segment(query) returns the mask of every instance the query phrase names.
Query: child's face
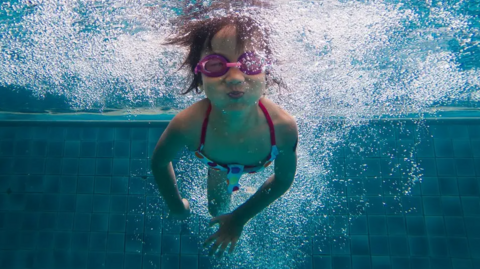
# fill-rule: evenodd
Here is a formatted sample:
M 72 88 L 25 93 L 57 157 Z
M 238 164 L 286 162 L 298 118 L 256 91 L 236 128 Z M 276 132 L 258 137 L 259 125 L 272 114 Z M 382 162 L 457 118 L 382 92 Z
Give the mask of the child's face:
M 265 73 L 263 72 L 257 75 L 247 75 L 237 68 L 232 66 L 224 76 L 216 77 L 209 77 L 202 74 L 203 90 L 214 106 L 226 111 L 241 110 L 256 103 L 260 98 L 264 92 L 266 84 Z M 236 31 L 234 27 L 227 26 L 214 35 L 211 42 L 212 46 L 212 51 L 203 51 L 201 58 L 211 54 L 219 54 L 224 56 L 231 62 L 237 62 L 237 59 L 246 51 L 255 51 L 259 52 L 251 42 L 247 40 L 245 48 L 237 48 L 236 43 Z M 232 92 L 243 92 L 243 94 L 232 94 Z

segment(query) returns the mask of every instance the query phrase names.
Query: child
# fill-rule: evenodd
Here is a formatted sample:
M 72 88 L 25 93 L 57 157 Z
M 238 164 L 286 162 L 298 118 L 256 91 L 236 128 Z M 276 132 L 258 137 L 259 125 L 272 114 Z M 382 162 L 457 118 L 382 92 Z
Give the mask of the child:
M 209 225 L 219 224 L 219 230 L 207 239 L 204 246 L 214 242 L 209 255 L 216 253 L 221 256 L 231 242 L 229 253 L 233 252 L 244 226 L 248 221 L 287 191 L 293 182 L 296 169 L 297 126 L 294 118 L 264 96 L 267 84 L 271 81 L 267 70 L 271 55 L 267 33 L 263 30 L 259 23 L 250 17 L 228 12 L 225 16 L 191 21 L 181 26 L 178 33 L 168 40 L 168 44 L 182 45 L 189 49 L 183 66 L 188 66 L 194 78 L 185 94 L 195 89 L 197 93 L 204 91 L 206 98 L 194 104 L 177 114 L 171 121 L 159 140 L 152 157 L 152 171 L 161 194 L 170 210 L 170 214 L 180 219 L 188 218 L 190 211 L 189 202 L 181 197 L 176 184 L 175 176 L 171 161 L 185 145 L 198 159 L 209 167 L 207 183 L 208 209 L 213 218 Z M 222 210 L 228 206 L 232 192 L 237 191 L 240 187 L 239 180 L 242 174 L 259 172 L 272 163 L 274 161 L 274 172 L 251 198 L 232 212 L 221 215 Z

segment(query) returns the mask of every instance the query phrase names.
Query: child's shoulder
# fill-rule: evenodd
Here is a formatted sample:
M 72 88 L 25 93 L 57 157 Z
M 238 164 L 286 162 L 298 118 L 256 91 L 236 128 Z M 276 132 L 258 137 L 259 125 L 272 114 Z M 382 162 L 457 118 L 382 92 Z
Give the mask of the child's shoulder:
M 187 143 L 194 143 L 196 138 L 200 135 L 201 130 L 201 126 L 203 122 L 205 115 L 209 103 L 207 99 L 204 99 L 195 103 L 181 111 L 175 116 L 169 124 L 170 128 L 174 128 L 178 133 L 183 135 L 187 139 Z
M 289 145 L 295 142 L 298 136 L 298 130 L 295 118 L 277 104 L 266 98 L 262 98 L 262 102 L 269 113 L 275 128 L 275 133 L 277 137 L 277 144 L 284 144 Z

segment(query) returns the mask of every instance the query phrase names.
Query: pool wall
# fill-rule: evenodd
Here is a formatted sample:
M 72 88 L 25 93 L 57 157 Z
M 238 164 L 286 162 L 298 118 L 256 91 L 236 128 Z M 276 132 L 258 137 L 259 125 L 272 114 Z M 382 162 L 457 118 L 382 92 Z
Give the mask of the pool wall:
M 163 203 L 152 187 L 153 179 L 148 172 L 149 158 L 159 137 L 166 126 L 166 122 L 34 122 L 2 121 L 0 125 L 0 268 L 156 268 L 181 269 L 212 268 L 215 263 L 200 246 L 199 231 L 159 217 L 164 212 Z M 344 235 L 332 234 L 326 238 L 312 236 L 305 248 L 306 258 L 299 262 L 299 268 L 322 268 L 385 269 L 424 268 L 441 269 L 480 268 L 480 119 L 455 120 L 428 120 L 426 129 L 418 128 L 411 120 L 376 122 L 358 129 L 376 135 L 364 140 L 353 131 L 331 159 L 331 173 L 325 177 L 331 181 L 332 195 L 348 202 L 339 210 L 328 213 L 328 218 L 335 220 L 347 220 L 346 239 L 341 245 L 335 239 Z M 412 179 L 408 167 L 402 168 L 407 158 L 420 166 L 422 183 L 413 184 L 409 194 L 399 195 L 397 187 Z M 362 212 L 350 210 L 349 198 L 360 196 L 370 205 Z

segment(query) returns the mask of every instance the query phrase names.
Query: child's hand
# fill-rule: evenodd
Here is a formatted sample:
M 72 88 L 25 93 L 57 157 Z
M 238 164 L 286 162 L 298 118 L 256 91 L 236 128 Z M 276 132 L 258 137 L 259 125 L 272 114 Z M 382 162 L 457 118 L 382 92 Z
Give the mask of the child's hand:
M 210 256 L 214 254 L 220 246 L 220 249 L 217 254 L 220 258 L 228 246 L 231 242 L 229 253 L 231 253 L 234 251 L 236 244 L 240 237 L 243 230 L 244 223 L 242 223 L 236 219 L 232 213 L 216 217 L 211 219 L 210 223 L 210 227 L 218 223 L 219 227 L 218 231 L 209 237 L 202 246 L 207 247 L 211 243 L 215 241 L 209 253 Z
M 183 211 L 179 212 L 172 212 L 171 210 L 168 217 L 171 218 L 179 220 L 183 220 L 187 219 L 190 215 L 190 206 L 188 200 L 187 200 L 184 198 L 182 198 L 182 200 L 184 207 Z

